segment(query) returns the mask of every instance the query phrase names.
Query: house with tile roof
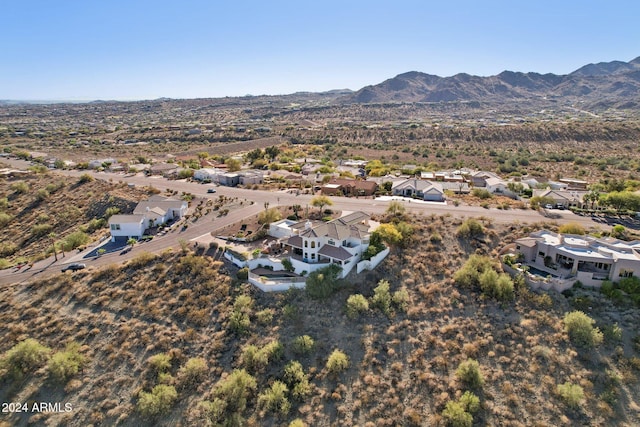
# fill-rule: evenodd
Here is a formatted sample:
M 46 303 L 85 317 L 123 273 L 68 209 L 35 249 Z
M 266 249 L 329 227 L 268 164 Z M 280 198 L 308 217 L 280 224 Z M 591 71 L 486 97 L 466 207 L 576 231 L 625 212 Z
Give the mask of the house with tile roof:
M 441 183 L 435 182 L 414 178 L 410 178 L 403 181 L 394 182 L 392 188 L 392 194 L 398 196 L 419 198 L 427 201 L 443 202 L 445 199 L 444 191 Z
M 304 272 L 309 273 L 333 263 L 342 267 L 341 275 L 343 279 L 356 265 L 361 259 L 363 254 L 369 246 L 370 230 L 370 216 L 363 212 L 358 211 L 328 222 L 316 221 L 309 220 L 288 225 L 289 235 L 283 239 L 283 245 L 289 250 L 290 260 L 297 274 Z

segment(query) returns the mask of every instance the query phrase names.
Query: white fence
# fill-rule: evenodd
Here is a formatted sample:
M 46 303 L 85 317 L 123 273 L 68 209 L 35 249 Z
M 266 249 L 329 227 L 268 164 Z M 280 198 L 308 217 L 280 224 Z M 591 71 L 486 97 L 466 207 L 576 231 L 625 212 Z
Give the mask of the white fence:
M 387 248 L 377 254 L 369 260 L 364 260 L 357 263 L 356 267 L 356 271 L 358 274 L 365 270 L 371 270 L 377 267 L 386 257 L 390 252 L 391 249 Z
M 272 292 L 285 291 L 293 287 L 298 288 L 304 288 L 306 284 L 305 278 L 299 277 L 269 277 L 261 276 L 251 273 L 249 273 L 248 281 L 264 292 Z

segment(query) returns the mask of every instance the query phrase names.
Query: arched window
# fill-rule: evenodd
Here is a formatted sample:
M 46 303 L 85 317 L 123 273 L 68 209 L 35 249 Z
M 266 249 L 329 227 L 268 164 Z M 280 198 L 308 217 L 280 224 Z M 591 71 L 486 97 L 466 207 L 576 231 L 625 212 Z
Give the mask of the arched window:
M 311 248 L 315 248 L 316 247 L 316 243 L 317 242 L 313 241 L 311 243 Z
M 304 242 L 304 246 L 305 248 L 308 247 L 308 241 L 305 240 Z

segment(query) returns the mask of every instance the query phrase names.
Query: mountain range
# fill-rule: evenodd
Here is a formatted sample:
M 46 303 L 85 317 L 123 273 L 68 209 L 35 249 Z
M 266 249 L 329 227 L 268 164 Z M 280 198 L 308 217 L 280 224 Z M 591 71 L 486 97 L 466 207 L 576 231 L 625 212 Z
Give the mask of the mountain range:
M 428 102 L 454 102 L 477 101 L 488 103 L 501 103 L 547 101 L 561 100 L 572 102 L 581 102 L 592 108 L 612 108 L 625 109 L 638 108 L 640 104 L 640 57 L 628 62 L 617 61 L 588 64 L 567 75 L 546 74 L 505 71 L 497 75 L 484 77 L 462 73 L 449 77 L 444 77 L 413 71 L 401 74 L 375 85 L 367 86 L 351 94 L 341 97 L 340 101 L 346 103 Z

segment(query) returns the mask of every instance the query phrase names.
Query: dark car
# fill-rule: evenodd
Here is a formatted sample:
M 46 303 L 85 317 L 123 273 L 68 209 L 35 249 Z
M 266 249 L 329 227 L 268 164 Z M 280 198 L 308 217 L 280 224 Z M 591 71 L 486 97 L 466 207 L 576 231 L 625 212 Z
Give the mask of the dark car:
M 71 263 L 64 267 L 64 268 L 60 271 L 65 272 L 69 270 L 72 271 L 76 271 L 81 270 L 86 268 L 86 264 L 78 263 Z
M 216 193 L 216 189 L 214 188 L 208 188 L 207 191 L 207 193 Z

